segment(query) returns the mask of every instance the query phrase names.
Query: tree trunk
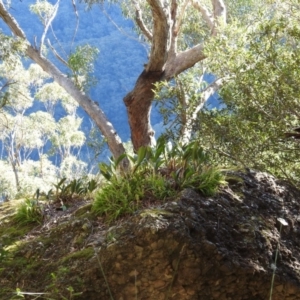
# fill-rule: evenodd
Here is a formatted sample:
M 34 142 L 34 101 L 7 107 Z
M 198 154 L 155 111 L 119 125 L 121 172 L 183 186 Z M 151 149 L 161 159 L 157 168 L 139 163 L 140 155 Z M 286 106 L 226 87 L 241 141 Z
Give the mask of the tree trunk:
M 124 100 L 127 110 L 128 118 L 131 131 L 131 137 L 134 149 L 136 151 L 142 146 L 154 146 L 155 144 L 154 132 L 151 126 L 150 117 L 151 108 L 154 95 L 154 84 L 159 81 L 162 77 L 162 72 L 148 71 L 144 70 L 139 77 L 133 90 L 125 96 Z
M 154 132 L 151 127 L 150 120 L 151 105 L 154 97 L 154 83 L 164 80 L 170 80 L 182 72 L 193 66 L 198 62 L 206 57 L 203 51 L 203 44 L 201 43 L 191 48 L 181 52 L 177 53 L 177 36 L 180 29 L 181 21 L 178 22 L 183 12 L 178 14 L 178 4 L 176 0 L 169 1 L 153 0 L 147 0 L 152 12 L 153 23 L 151 32 L 146 27 L 141 15 L 139 5 L 136 5 L 137 19 L 137 24 L 145 35 L 151 42 L 151 49 L 148 62 L 144 70 L 139 77 L 134 88 L 124 99 L 127 110 L 131 134 L 131 138 L 135 152 L 142 146 L 153 146 L 155 143 Z M 213 0 L 218 3 L 223 0 Z

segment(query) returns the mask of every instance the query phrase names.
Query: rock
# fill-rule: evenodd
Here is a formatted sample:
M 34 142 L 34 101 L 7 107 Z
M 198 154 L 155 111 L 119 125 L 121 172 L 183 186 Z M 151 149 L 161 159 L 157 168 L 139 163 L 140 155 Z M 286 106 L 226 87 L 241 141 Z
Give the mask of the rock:
M 19 282 L 28 290 L 39 292 L 42 287 L 51 286 L 48 275 L 52 273 L 62 276 L 57 281 L 64 291 L 66 286 L 72 286 L 76 292 L 83 292 L 75 298 L 79 300 L 96 299 L 111 300 L 110 291 L 114 299 L 123 300 L 141 299 L 170 300 L 250 300 L 269 299 L 270 284 L 274 271 L 275 277 L 272 300 L 300 300 L 300 228 L 299 205 L 300 192 L 277 180 L 271 175 L 250 170 L 248 173 L 237 172 L 233 174 L 239 178 L 238 185 L 235 180 L 214 197 L 206 198 L 191 189 L 184 189 L 176 198 L 157 206 L 138 211 L 133 215 L 117 221 L 111 228 L 107 227 L 97 219 L 83 220 L 72 219 L 68 226 L 49 232 L 46 241 L 30 240 L 31 247 L 22 245 L 16 259 L 23 259 L 21 266 L 13 268 L 1 267 L 0 298 L 6 300 L 1 291 L 9 286 L 13 291 Z M 29 275 L 24 272 L 29 261 L 36 263 L 40 256 L 43 260 Z M 279 242 L 279 255 L 275 266 L 274 257 Z M 89 249 L 93 250 L 88 257 L 83 252 Z M 69 270 L 67 275 L 61 274 L 64 269 Z M 10 236 L 1 239 L 2 244 Z M 40 272 L 48 272 L 41 277 Z M 280 236 L 280 227 L 284 228 Z M 88 248 L 88 245 L 98 248 Z

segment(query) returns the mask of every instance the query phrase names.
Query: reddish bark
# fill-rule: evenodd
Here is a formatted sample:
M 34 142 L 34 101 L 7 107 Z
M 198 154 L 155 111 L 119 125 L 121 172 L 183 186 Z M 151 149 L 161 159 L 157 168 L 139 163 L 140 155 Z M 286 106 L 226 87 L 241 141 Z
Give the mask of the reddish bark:
M 154 136 L 154 132 L 151 126 L 150 119 L 150 115 L 152 102 L 154 97 L 154 84 L 162 79 L 163 72 L 158 72 L 148 71 L 144 70 L 139 77 L 133 90 L 125 96 L 124 100 L 127 110 L 128 118 L 132 136 L 131 137 L 134 149 L 136 151 L 142 146 L 153 146 L 155 142 Z

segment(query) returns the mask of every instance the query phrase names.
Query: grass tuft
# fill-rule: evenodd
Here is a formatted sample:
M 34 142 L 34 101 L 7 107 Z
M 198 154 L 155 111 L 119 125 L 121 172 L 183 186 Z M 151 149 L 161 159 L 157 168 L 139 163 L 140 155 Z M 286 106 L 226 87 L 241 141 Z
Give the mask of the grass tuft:
M 15 214 L 14 219 L 18 224 L 23 225 L 25 225 L 33 223 L 36 223 L 41 224 L 41 223 L 43 219 L 43 211 L 42 204 L 36 200 L 27 199 L 21 203 L 17 209 L 16 216 Z

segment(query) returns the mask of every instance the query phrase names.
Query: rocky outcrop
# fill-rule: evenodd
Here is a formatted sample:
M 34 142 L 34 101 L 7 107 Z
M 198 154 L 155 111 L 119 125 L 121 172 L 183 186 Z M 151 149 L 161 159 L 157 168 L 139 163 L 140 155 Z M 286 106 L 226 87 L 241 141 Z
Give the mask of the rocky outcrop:
M 87 299 L 109 299 L 108 285 L 115 300 L 146 299 L 186 299 L 217 300 L 269 299 L 273 274 L 274 278 L 272 296 L 272 300 L 293 300 L 300 299 L 300 231 L 299 192 L 286 184 L 278 182 L 268 174 L 248 171 L 248 174 L 238 173 L 234 174 L 230 186 L 223 189 L 216 197 L 206 199 L 192 190 L 184 190 L 176 200 L 155 208 L 143 210 L 127 221 L 109 229 L 106 235 L 112 240 L 107 244 L 103 244 L 102 238 L 94 240 L 94 245 L 97 249 L 98 256 L 102 263 L 108 286 L 104 282 L 95 256 L 91 261 L 94 266 L 85 270 L 84 275 L 90 287 L 85 291 Z M 278 260 L 275 265 L 276 251 Z M 95 293 L 102 296 L 97 298 Z
M 55 283 L 61 291 L 68 285 L 83 293 L 74 299 L 111 299 L 120 300 L 145 299 L 165 300 L 169 299 L 188 300 L 247 300 L 271 299 L 276 300 L 300 300 L 300 215 L 299 206 L 300 192 L 286 183 L 278 181 L 270 175 L 249 170 L 245 173 L 239 172 L 229 174 L 229 185 L 221 189 L 218 195 L 208 198 L 202 196 L 190 189 L 183 190 L 177 198 L 163 204 L 138 211 L 132 216 L 119 221 L 111 227 L 105 228 L 101 219 L 90 218 L 88 213 L 77 217 L 78 211 L 71 216 L 55 221 L 62 224 L 53 229 L 40 229 L 45 241 L 32 240 L 29 247 L 25 246 L 19 254 L 28 258 L 43 261 L 43 266 L 38 269 L 45 273 L 56 272 L 60 267 L 68 268 L 68 274 Z M 37 272 L 18 277 L 18 283 L 22 280 L 31 291 L 41 291 L 41 277 Z M 272 286 L 272 298 L 269 297 Z M 13 278 L 5 282 L 11 283 Z M 45 280 L 44 287 L 48 284 Z

